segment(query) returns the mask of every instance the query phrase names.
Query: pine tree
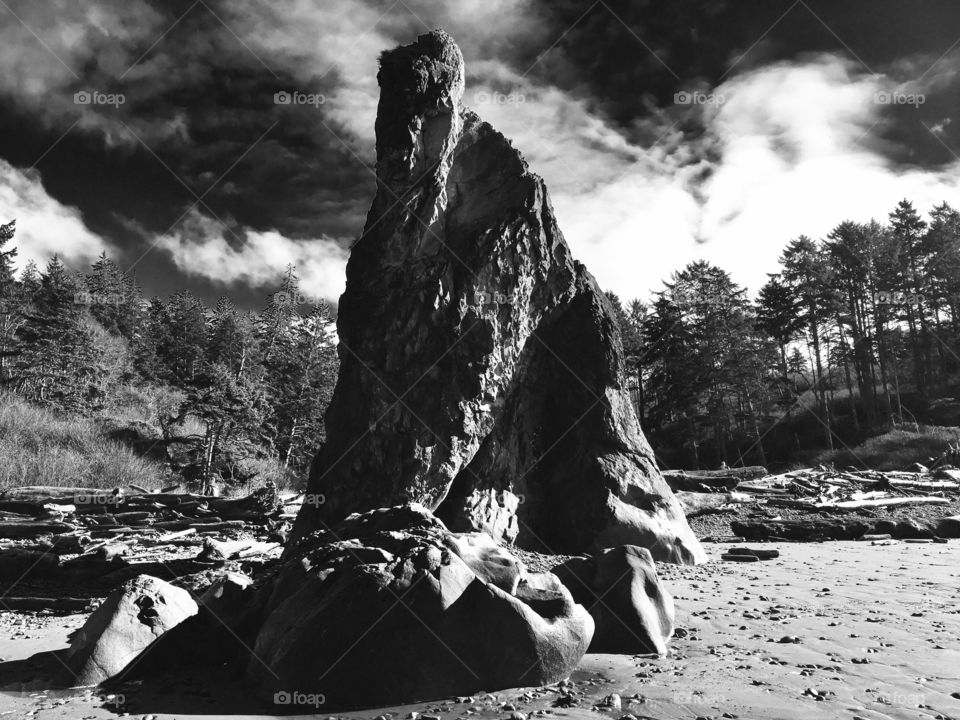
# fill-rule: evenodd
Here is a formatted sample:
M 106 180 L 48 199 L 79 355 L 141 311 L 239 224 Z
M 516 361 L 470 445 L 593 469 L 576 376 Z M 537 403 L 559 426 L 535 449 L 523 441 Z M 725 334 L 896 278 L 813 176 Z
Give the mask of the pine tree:
M 134 368 L 140 377 L 149 382 L 172 382 L 174 376 L 171 368 L 164 363 L 161 357 L 163 349 L 171 345 L 170 332 L 170 321 L 167 304 L 158 298 L 153 298 L 143 316 L 133 341 Z
M 903 293 L 903 302 L 897 304 L 907 324 L 913 356 L 914 378 L 918 390 L 922 396 L 926 395 L 930 377 L 930 349 L 931 337 L 928 317 L 924 296 L 927 289 L 924 269 L 930 261 L 924 240 L 926 224 L 909 201 L 903 199 L 889 216 L 892 234 L 898 246 L 901 276 L 898 290 Z
M 311 458 L 325 438 L 324 409 L 329 405 L 337 378 L 339 364 L 333 332 L 334 324 L 328 307 L 322 303 L 306 316 L 293 321 L 287 341 L 275 345 L 273 358 L 268 364 L 267 383 L 274 401 L 271 425 L 274 430 L 275 444 L 285 467 L 301 471 L 305 470 Z
M 288 265 L 280 289 L 269 297 L 268 302 L 259 319 L 259 334 L 261 338 L 263 358 L 268 362 L 271 360 L 278 344 L 284 342 L 284 334 L 289 332 L 293 320 L 297 315 L 300 294 L 299 281 L 293 265 Z
M 201 370 L 206 351 L 207 329 L 207 312 L 202 302 L 188 291 L 180 291 L 167 302 L 165 314 L 161 316 L 167 326 L 161 329 L 162 337 L 157 347 L 157 359 L 176 386 L 183 388 L 191 387 Z
M 805 326 L 813 360 L 813 366 L 816 372 L 813 387 L 818 406 L 817 414 L 824 431 L 824 441 L 829 449 L 833 450 L 833 435 L 830 406 L 827 399 L 826 389 L 828 377 L 824 370 L 824 354 L 822 348 L 825 325 L 835 315 L 833 305 L 835 301 L 831 285 L 832 269 L 823 250 L 809 237 L 801 236 L 788 243 L 781 256 L 782 276 L 786 284 L 798 299 L 798 307 Z
M 756 308 L 758 328 L 765 333 L 776 342 L 780 356 L 780 374 L 785 380 L 788 374 L 787 363 L 787 346 L 795 338 L 802 327 L 797 300 L 794 294 L 782 281 L 779 275 L 773 275 L 764 286 L 760 289 Z
M 17 252 L 15 248 L 5 246 L 13 239 L 15 232 L 15 220 L 5 225 L 0 226 L 0 385 L 9 381 L 9 364 L 16 355 L 14 336 L 21 317 L 22 296 L 14 275 L 14 262 Z
M 120 335 L 129 340 L 133 338 L 141 318 L 140 293 L 133 279 L 124 273 L 104 252 L 92 266 L 92 272 L 85 277 L 86 290 L 88 294 L 90 314 L 109 332 Z
M 670 300 L 665 292 L 654 302 L 642 328 L 643 341 L 646 349 L 644 376 L 646 418 L 653 434 L 668 431 L 676 438 L 676 444 L 689 446 L 690 464 L 698 469 L 700 461 L 697 419 L 699 414 L 697 366 L 695 360 L 696 344 L 693 335 L 685 324 L 679 306 Z

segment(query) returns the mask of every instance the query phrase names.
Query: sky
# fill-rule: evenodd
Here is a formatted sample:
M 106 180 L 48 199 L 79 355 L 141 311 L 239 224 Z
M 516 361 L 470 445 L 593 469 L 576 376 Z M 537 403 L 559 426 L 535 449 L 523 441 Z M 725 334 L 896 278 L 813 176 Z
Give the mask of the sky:
M 901 198 L 909 198 L 924 213 L 943 200 L 960 206 L 960 75 L 960 2 L 939 0 L 400 0 L 0 0 L 0 223 L 16 218 L 19 260 L 44 262 L 55 253 L 79 271 L 105 250 L 153 296 L 188 288 L 212 304 L 222 294 L 253 308 L 276 288 L 288 263 L 296 265 L 304 294 L 335 301 L 342 291 L 349 246 L 360 234 L 374 191 L 374 129 L 378 53 L 440 26 L 452 34 L 466 56 L 466 103 L 508 137 L 546 182 L 565 239 L 603 287 L 625 299 L 648 298 L 672 272 L 699 258 L 714 262 L 754 294 L 773 271 L 784 244 L 801 234 L 821 238 L 843 220 L 883 220 Z

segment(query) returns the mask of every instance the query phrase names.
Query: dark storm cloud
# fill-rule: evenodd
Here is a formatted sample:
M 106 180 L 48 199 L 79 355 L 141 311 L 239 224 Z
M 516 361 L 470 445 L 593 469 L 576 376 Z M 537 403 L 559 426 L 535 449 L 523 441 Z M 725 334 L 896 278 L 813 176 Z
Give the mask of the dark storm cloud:
M 552 185 L 559 207 L 577 208 L 566 223 L 588 257 L 623 208 L 643 208 L 638 196 L 684 216 L 681 233 L 707 235 L 713 213 L 720 228 L 744 217 L 743 202 L 728 199 L 731 173 L 744 183 L 743 138 L 757 136 L 784 167 L 802 167 L 819 141 L 795 126 L 796 95 L 837 105 L 822 109 L 832 123 L 807 122 L 836 146 L 862 151 L 857 172 L 875 164 L 885 172 L 946 169 L 957 161 L 957 50 L 952 30 L 960 27 L 960 8 L 949 2 L 734 0 L 541 0 L 377 1 L 373 0 L 201 1 L 94 0 L 90 2 L 7 0 L 10 10 L 0 32 L 0 58 L 6 71 L 0 81 L 0 156 L 9 163 L 8 206 L 49 193 L 41 218 L 73 223 L 75 257 L 85 257 L 93 241 L 85 233 L 102 236 L 152 291 L 163 292 L 187 281 L 209 298 L 226 287 L 258 299 L 288 262 L 296 262 L 318 293 L 337 295 L 346 248 L 360 231 L 373 189 L 373 122 L 378 92 L 375 79 L 377 53 L 439 25 L 456 36 L 468 61 L 468 102 L 512 137 Z M 737 96 L 726 108 L 673 102 L 676 92 L 715 92 L 718 88 Z M 124 95 L 123 104 L 75 104 L 78 90 Z M 923 94 L 923 104 L 875 104 L 878 91 Z M 314 103 L 277 105 L 273 96 L 281 90 L 315 98 Z M 21 236 L 47 253 L 56 243 L 37 236 L 21 221 Z M 659 227 L 668 220 L 619 219 L 617 227 Z M 686 221 L 699 207 L 706 220 Z M 25 173 L 34 163 L 43 177 Z
M 955 69 L 960 61 L 960 4 L 946 0 L 922 0 L 913 4 L 892 0 L 802 0 L 675 0 L 669 3 L 650 0 L 605 0 L 583 13 L 590 4 L 573 0 L 541 0 L 541 15 L 558 33 L 558 42 L 533 64 L 529 74 L 591 98 L 598 108 L 627 131 L 634 129 L 641 144 L 650 138 L 650 126 L 642 120 L 656 115 L 656 108 L 668 108 L 676 92 L 713 88 L 739 73 L 782 62 L 802 63 L 825 52 L 851 58 L 858 74 L 889 77 L 904 94 L 924 94 L 924 104 L 891 104 L 881 110 L 881 122 L 875 130 L 877 146 L 898 163 L 937 166 L 953 162 L 960 143 L 960 128 L 945 126 L 936 138 L 929 130 L 960 111 L 960 79 Z M 688 138 L 699 136 L 704 129 L 695 109 L 672 107 L 672 118 L 679 121 Z

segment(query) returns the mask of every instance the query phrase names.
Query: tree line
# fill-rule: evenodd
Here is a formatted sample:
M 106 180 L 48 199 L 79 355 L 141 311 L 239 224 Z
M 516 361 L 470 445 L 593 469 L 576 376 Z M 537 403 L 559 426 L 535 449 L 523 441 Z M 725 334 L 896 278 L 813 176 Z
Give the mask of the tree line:
M 785 245 L 778 267 L 752 300 L 723 268 L 699 260 L 674 273 L 648 302 L 634 300 L 625 307 L 615 295 L 609 295 L 618 317 L 635 408 L 662 466 L 691 467 L 785 462 L 810 450 L 853 444 L 892 425 L 914 422 L 936 400 L 954 391 L 960 365 L 960 212 L 943 202 L 924 219 L 906 199 L 890 213 L 886 223 L 843 221 L 821 240 L 800 236 Z M 188 448 L 181 471 L 201 485 L 248 478 L 245 459 L 269 460 L 288 472 L 302 475 L 325 434 L 323 417 L 335 384 L 338 366 L 330 307 L 323 302 L 304 306 L 293 267 L 259 311 L 242 311 L 224 297 L 211 309 L 188 291 L 146 301 L 134 276 L 103 254 L 85 273 L 70 272 L 56 256 L 41 270 L 32 261 L 16 276 L 13 222 L 0 227 L 0 386 L 34 402 L 74 412 L 103 415 L 123 405 L 132 388 L 157 388 L 171 400 L 156 414 L 165 444 Z
M 902 200 L 883 223 L 843 221 L 819 241 L 803 236 L 789 241 L 779 259 L 779 266 L 752 301 L 726 271 L 701 260 L 673 274 L 648 303 L 636 300 L 625 307 L 615 295 L 610 296 L 619 319 L 637 412 L 664 465 L 691 467 L 777 462 L 809 448 L 833 449 L 837 443 L 849 444 L 896 424 L 915 422 L 935 399 L 949 394 L 960 368 L 960 213 L 946 203 L 934 207 L 925 220 L 908 200 Z
M 298 279 L 292 266 L 260 311 L 242 311 L 224 297 L 211 309 L 187 290 L 166 299 L 145 299 L 133 273 L 125 272 L 104 253 L 85 274 L 71 272 L 54 256 L 42 270 L 30 261 L 18 277 L 15 271 L 14 222 L 0 227 L 0 387 L 37 403 L 70 412 L 107 416 L 145 388 L 156 390 L 151 396 L 163 398 L 155 419 L 162 432 L 161 443 L 182 450 L 178 469 L 204 489 L 218 482 L 251 480 L 251 459 L 271 461 L 284 472 L 302 476 L 325 433 L 322 416 L 335 384 L 338 365 L 331 313 L 324 301 L 302 306 Z

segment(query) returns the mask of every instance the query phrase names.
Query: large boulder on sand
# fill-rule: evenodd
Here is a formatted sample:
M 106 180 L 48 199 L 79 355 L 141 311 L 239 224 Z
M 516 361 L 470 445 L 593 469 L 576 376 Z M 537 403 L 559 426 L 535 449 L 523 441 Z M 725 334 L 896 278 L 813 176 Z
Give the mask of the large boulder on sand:
M 151 644 L 166 632 L 197 613 L 198 607 L 189 592 L 154 577 L 143 575 L 129 581 L 112 592 L 90 616 L 82 627 L 71 636 L 71 644 L 67 654 L 67 663 L 78 685 L 91 685 L 100 683 L 120 673 Z
M 476 538 L 457 538 L 423 506 L 411 505 L 378 510 L 351 516 L 331 530 L 312 533 L 290 549 L 262 613 L 263 621 L 246 671 L 267 698 L 273 697 L 286 704 L 291 697 L 323 698 L 325 711 L 435 699 L 493 689 L 554 683 L 567 677 L 585 653 L 593 633 L 593 621 L 553 574 L 528 573 L 504 551 L 497 553 Z
M 603 550 L 593 557 L 575 557 L 554 568 L 553 572 L 568 588 L 576 601 L 587 608 L 595 621 L 595 632 L 589 651 L 603 653 L 649 653 L 666 654 L 667 643 L 674 631 L 674 605 L 672 597 L 660 581 L 650 553 L 644 548 L 626 545 Z
M 629 543 L 649 548 L 655 559 L 683 563 L 705 562 L 707 557 L 687 525 L 682 509 L 663 479 L 639 425 L 625 384 L 624 357 L 611 304 L 583 265 L 574 260 L 554 217 L 546 187 L 506 138 L 462 104 L 466 73 L 460 51 L 447 33 L 435 31 L 382 55 L 379 76 L 381 95 L 376 123 L 378 189 L 362 236 L 353 247 L 347 269 L 347 287 L 339 303 L 340 375 L 326 418 L 327 439 L 312 468 L 308 492 L 325 496 L 325 504 L 304 504 L 295 525 L 294 538 L 359 511 L 408 502 L 422 503 L 456 531 L 481 531 L 528 549 L 572 553 Z

